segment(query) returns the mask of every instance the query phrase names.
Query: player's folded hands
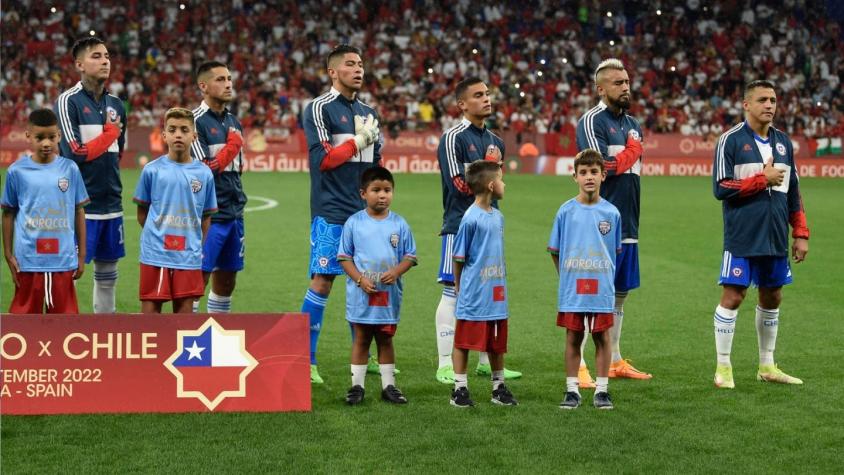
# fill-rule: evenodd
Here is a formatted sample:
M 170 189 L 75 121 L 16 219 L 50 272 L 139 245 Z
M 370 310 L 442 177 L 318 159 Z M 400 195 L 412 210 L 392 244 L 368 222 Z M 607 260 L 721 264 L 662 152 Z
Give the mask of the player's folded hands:
M 381 276 L 381 283 L 388 285 L 392 285 L 397 281 L 398 277 L 398 273 L 394 269 L 390 269 L 390 270 L 383 272 Z
M 366 277 L 361 277 L 360 287 L 365 293 L 370 294 L 374 293 L 376 290 L 376 286 L 373 281 Z

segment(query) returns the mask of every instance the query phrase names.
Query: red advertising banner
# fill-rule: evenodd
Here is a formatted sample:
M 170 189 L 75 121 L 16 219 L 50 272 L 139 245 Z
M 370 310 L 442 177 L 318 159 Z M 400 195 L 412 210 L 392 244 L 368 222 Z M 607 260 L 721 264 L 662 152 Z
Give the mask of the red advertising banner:
M 7 415 L 166 412 L 248 412 L 309 411 L 311 407 L 308 320 L 305 314 L 218 314 L 212 315 L 193 314 L 189 315 L 96 315 L 64 316 L 0 315 L 0 413 Z
M 507 170 L 512 173 L 545 174 L 569 174 L 571 161 L 576 153 L 575 130 L 571 124 L 565 124 L 562 130 L 545 134 L 523 133 L 519 144 L 513 130 L 498 131 L 506 144 Z M 699 169 L 713 160 L 717 137 L 684 136 L 679 134 L 645 134 L 643 175 L 665 175 L 684 176 L 705 174 Z M 307 145 L 303 130 L 279 127 L 247 130 L 245 134 L 245 172 L 307 172 L 309 168 Z M 441 132 L 434 130 L 423 132 L 403 132 L 395 136 L 384 134 L 383 165 L 395 173 L 439 173 L 436 154 Z M 137 168 L 165 153 L 165 145 L 158 129 L 146 127 L 128 129 L 127 147 L 122 156 L 120 166 L 124 168 Z M 844 177 L 839 164 L 844 162 L 844 156 L 829 153 L 815 158 L 818 141 L 797 138 L 792 141 L 796 158 L 806 172 L 802 176 L 833 177 Z M 6 167 L 22 156 L 30 153 L 24 129 L 16 126 L 8 126 L 0 129 L 0 167 Z M 529 142 L 536 153 L 522 153 Z
M 245 156 L 244 171 L 257 172 L 309 172 L 309 161 L 307 153 L 260 153 L 258 154 L 250 154 Z M 402 155 L 386 153 L 382 157 L 382 165 L 394 173 L 439 173 L 439 165 L 435 154 L 419 155 L 415 154 L 407 155 Z
M 655 159 L 644 161 L 642 168 L 642 175 L 647 176 L 712 176 L 713 159 L 697 159 L 687 158 L 685 159 Z M 803 177 L 827 177 L 840 178 L 844 177 L 844 161 L 836 159 L 813 158 L 815 159 L 797 159 L 798 176 Z
M 642 163 L 641 176 L 712 176 L 713 158 L 649 158 Z M 574 157 L 555 157 L 542 155 L 538 157 L 527 157 L 520 160 L 508 160 L 506 166 L 512 172 L 527 174 L 556 175 L 571 176 L 573 173 Z M 799 177 L 807 177 L 844 178 L 844 160 L 832 158 L 814 158 L 797 160 Z
M 643 143 L 644 153 L 645 158 L 702 158 L 713 159 L 718 137 L 685 136 L 680 134 L 647 134 Z M 801 137 L 792 139 L 795 158 L 799 160 L 813 158 L 817 146 L 815 141 Z M 831 156 L 828 158 L 840 158 L 840 156 Z
M 438 131 L 430 132 L 402 132 L 394 137 L 385 133 L 384 138 L 383 150 L 393 154 L 402 155 L 436 155 L 437 150 L 442 132 Z

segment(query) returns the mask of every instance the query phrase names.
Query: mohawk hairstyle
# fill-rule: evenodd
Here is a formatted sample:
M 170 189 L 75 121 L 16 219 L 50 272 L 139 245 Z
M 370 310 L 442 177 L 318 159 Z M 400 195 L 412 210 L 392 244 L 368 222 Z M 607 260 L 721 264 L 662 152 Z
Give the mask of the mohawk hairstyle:
M 623 64 L 620 59 L 614 58 L 609 58 L 600 62 L 596 69 L 594 75 L 594 80 L 596 85 L 598 82 L 598 76 L 601 71 L 605 69 L 626 70 Z

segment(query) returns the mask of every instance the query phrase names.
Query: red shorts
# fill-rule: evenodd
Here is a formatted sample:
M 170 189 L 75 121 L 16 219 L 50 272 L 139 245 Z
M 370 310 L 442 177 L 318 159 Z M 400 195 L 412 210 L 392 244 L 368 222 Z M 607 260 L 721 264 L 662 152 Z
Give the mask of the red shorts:
M 201 269 L 185 270 L 153 266 L 140 263 L 140 275 L 139 296 L 141 301 L 167 301 L 188 298 L 198 298 L 204 296 L 204 281 Z
M 388 336 L 395 336 L 397 329 L 397 324 L 367 324 L 351 322 L 354 327 L 362 327 L 364 331 L 372 332 L 373 334 L 378 333 L 384 334 Z
M 558 312 L 557 319 L 557 326 L 566 328 L 573 331 L 582 332 L 586 331 L 586 323 L 587 319 L 590 327 L 590 332 L 597 333 L 605 331 L 611 328 L 614 322 L 614 317 L 612 313 L 573 312 Z
M 454 344 L 456 348 L 470 350 L 503 354 L 507 352 L 508 327 L 508 320 L 504 319 L 485 321 L 472 321 L 457 319 L 454 338 Z
M 19 286 L 15 288 L 15 293 L 9 309 L 10 314 L 79 314 L 78 305 L 73 278 L 74 270 L 61 272 L 17 272 Z

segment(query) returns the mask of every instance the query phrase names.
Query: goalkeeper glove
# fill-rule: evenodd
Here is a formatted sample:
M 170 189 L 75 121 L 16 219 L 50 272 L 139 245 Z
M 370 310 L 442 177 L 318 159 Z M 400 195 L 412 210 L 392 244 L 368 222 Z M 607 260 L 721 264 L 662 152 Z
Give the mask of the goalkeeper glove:
M 371 145 L 377 141 L 380 134 L 379 124 L 377 119 L 375 119 L 371 113 L 365 118 L 358 116 L 354 116 L 355 132 L 354 141 L 358 151 L 360 151 Z

